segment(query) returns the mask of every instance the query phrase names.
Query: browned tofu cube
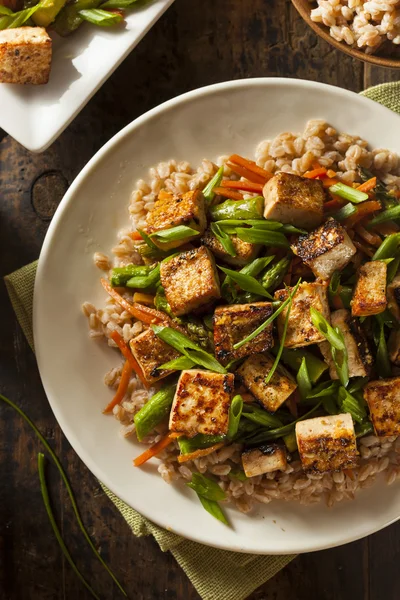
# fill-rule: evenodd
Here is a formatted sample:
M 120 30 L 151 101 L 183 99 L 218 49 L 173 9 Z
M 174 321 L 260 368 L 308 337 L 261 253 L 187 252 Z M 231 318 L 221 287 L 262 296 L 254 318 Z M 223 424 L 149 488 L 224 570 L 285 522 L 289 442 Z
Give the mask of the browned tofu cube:
M 334 328 L 339 328 L 343 335 L 348 355 L 348 361 L 349 377 L 366 377 L 370 374 L 373 363 L 373 358 L 368 341 L 359 323 L 358 319 L 351 317 L 350 311 L 344 309 L 340 309 L 331 313 L 331 323 Z M 337 374 L 334 362 L 332 358 L 330 342 L 325 341 L 320 344 L 320 349 L 330 369 L 330 375 L 331 379 L 339 379 Z
M 267 354 L 255 354 L 247 358 L 237 371 L 237 373 L 242 379 L 244 385 L 257 400 L 270 412 L 275 412 L 287 399 L 294 391 L 298 386 L 287 371 L 280 364 L 274 373 L 270 381 L 266 384 L 265 379 L 272 367 L 274 362 L 274 358 Z
M 299 287 L 293 299 L 288 324 L 284 346 L 290 348 L 302 347 L 321 342 L 325 339 L 314 326 L 311 320 L 310 309 L 314 308 L 320 312 L 329 322 L 330 320 L 330 313 L 327 295 L 328 284 L 324 282 L 322 283 L 313 283 L 303 282 Z M 280 339 L 282 338 L 288 307 L 286 307 L 277 318 L 278 331 Z M 276 291 L 274 297 L 282 302 L 287 299 L 291 291 L 291 288 Z
M 370 417 L 374 426 L 375 432 L 378 437 L 397 436 L 400 434 L 400 377 L 378 380 L 369 382 L 364 389 L 364 397 L 369 407 L 370 413 Z
M 151 234 L 157 232 L 166 230 L 176 226 L 186 226 L 196 230 L 200 234 L 204 232 L 206 225 L 206 218 L 205 203 L 203 195 L 200 190 L 189 191 L 181 195 L 174 195 L 162 189 L 153 208 L 147 215 L 147 222 L 146 233 Z M 178 247 L 197 237 L 194 235 L 184 239 L 167 242 L 163 242 L 154 237 L 153 242 L 158 246 L 167 249 Z
M 313 474 L 337 471 L 356 467 L 358 463 L 358 455 L 353 421 L 351 415 L 347 413 L 336 415 L 318 417 L 297 422 L 295 427 L 298 449 L 303 469 L 307 473 Z
M 399 273 L 387 287 L 387 292 L 388 308 L 399 322 L 400 320 L 400 275 Z
M 169 260 L 161 262 L 160 273 L 161 283 L 164 288 L 166 297 L 173 313 L 178 316 L 189 313 L 220 298 L 220 284 L 213 256 L 207 248 L 202 247 L 184 252 Z
M 0 83 L 33 84 L 38 85 L 47 83 L 49 79 L 52 55 L 52 41 L 46 30 L 41 27 L 30 27 L 26 26 L 12 29 L 5 29 L 0 32 Z
M 230 361 L 244 357 L 248 355 L 263 352 L 269 349 L 274 345 L 273 334 L 273 324 L 265 328 L 260 334 L 237 350 L 234 350 L 233 346 L 255 330 L 271 315 L 273 311 L 272 304 L 268 302 L 257 302 L 250 304 L 234 305 L 217 307 L 214 314 L 214 333 L 215 355 L 222 365 L 227 365 Z
M 130 345 L 131 350 L 134 357 L 142 369 L 145 378 L 150 384 L 167 376 L 173 372 L 172 370 L 158 369 L 161 365 L 180 356 L 180 353 L 167 344 L 162 340 L 156 336 L 152 329 L 148 329 L 131 340 Z
M 299 236 L 296 242 L 291 247 L 294 253 L 301 258 L 304 263 L 310 267 L 316 277 L 324 280 L 329 279 L 336 270 L 340 270 L 346 266 L 356 252 L 356 249 L 344 227 L 337 223 L 334 219 L 330 218 L 317 229 L 306 235 Z
M 225 263 L 237 266 L 242 266 L 252 261 L 259 253 L 261 246 L 258 244 L 254 244 L 243 241 L 236 235 L 230 236 L 236 254 L 235 258 L 226 252 L 222 245 L 208 228 L 203 236 L 201 241 L 203 245 L 209 248 L 216 257 L 224 261 Z
M 242 453 L 242 463 L 245 474 L 248 477 L 254 477 L 266 473 L 273 472 L 278 470 L 285 471 L 287 464 L 287 453 L 284 447 L 277 444 L 270 444 L 247 450 Z
M 170 414 L 169 429 L 174 432 L 179 432 L 189 437 L 199 434 L 224 435 L 228 433 L 229 410 L 232 395 L 234 388 L 234 375 L 230 373 L 225 375 L 201 370 L 186 370 L 181 373 L 178 383 Z
M 352 315 L 359 317 L 379 314 L 385 310 L 387 305 L 386 290 L 387 266 L 385 262 L 381 261 L 370 261 L 361 266 L 358 272 L 358 277 L 351 303 Z
M 388 347 L 389 355 L 391 362 L 397 366 L 400 366 L 400 329 L 393 329 L 389 337 L 388 343 Z
M 321 222 L 323 217 L 323 204 L 325 197 L 324 189 L 321 181 L 303 178 L 293 174 L 279 172 L 266 183 L 263 190 L 265 202 L 264 218 L 274 220 L 308 229 L 318 226 Z

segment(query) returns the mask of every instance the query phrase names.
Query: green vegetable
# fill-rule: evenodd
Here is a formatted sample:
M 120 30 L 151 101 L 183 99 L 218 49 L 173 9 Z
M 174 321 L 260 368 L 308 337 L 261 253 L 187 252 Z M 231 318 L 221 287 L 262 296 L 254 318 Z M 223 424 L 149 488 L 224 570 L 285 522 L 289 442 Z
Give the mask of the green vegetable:
M 273 298 L 256 279 L 250 275 L 244 274 L 243 272 L 239 272 L 223 267 L 219 266 L 218 268 L 221 270 L 242 289 L 249 292 L 271 299 Z
M 231 470 L 229 473 L 229 477 L 232 479 L 244 482 L 244 480 L 245 482 L 248 478 L 244 472 L 245 471 L 239 470 Z
M 83 18 L 79 15 L 79 11 L 87 9 L 97 8 L 101 4 L 101 0 L 76 0 L 78 1 L 66 4 L 57 16 L 52 26 L 59 35 L 63 36 L 67 36 L 77 29 L 83 23 Z
M 266 256 L 268 257 L 257 258 L 250 263 L 244 266 L 239 272 L 239 274 L 246 275 L 253 277 L 257 277 L 266 266 L 273 260 L 274 256 Z M 228 275 L 224 281 L 221 287 L 222 295 L 229 303 L 237 299 L 236 289 L 233 288 L 232 284 L 232 280 Z M 254 301 L 254 298 L 258 298 L 260 295 L 254 295 L 249 292 L 250 298 L 246 297 L 239 303 L 245 303 Z
M 374 255 L 371 260 L 381 260 L 385 258 L 390 258 L 395 256 L 400 244 L 400 233 L 396 233 L 390 235 L 386 237 L 376 251 Z
M 126 598 L 127 594 L 111 570 L 100 555 L 90 538 L 81 518 L 75 497 L 67 476 L 59 460 L 45 439 L 35 425 L 25 413 L 13 402 L 0 393 L 0 399 L 14 409 L 25 421 L 29 425 L 48 452 L 52 459 L 63 481 L 70 499 L 73 511 L 79 527 L 84 537 L 91 549 L 93 553 L 111 577 Z
M 261 408 L 254 404 L 244 404 L 242 410 L 242 417 L 270 429 L 280 427 L 283 425 L 280 419 L 276 416 L 269 413 L 264 409 Z
M 79 16 L 85 20 L 97 26 L 106 27 L 112 26 L 123 21 L 123 17 L 121 14 L 103 10 L 94 8 L 96 9 L 88 9 L 79 11 Z
M 387 284 L 390 284 L 393 280 L 397 273 L 398 273 L 400 265 L 400 256 L 398 252 L 397 255 L 394 259 L 392 263 L 388 266 L 387 271 Z
M 353 288 L 349 286 L 342 286 L 342 287 L 339 294 L 340 297 L 344 307 L 346 308 L 350 308 L 351 306 L 351 302 L 353 294 Z
M 354 203 L 358 203 L 363 202 L 369 199 L 368 194 L 360 191 L 340 182 L 329 187 L 329 191 L 334 194 L 338 196 L 348 200 Z
M 387 347 L 384 330 L 384 324 L 381 324 L 380 327 L 379 340 L 377 348 L 377 352 L 376 359 L 378 372 L 380 377 L 385 378 L 391 377 L 391 366 Z
M 245 219 L 261 219 L 263 215 L 264 199 L 261 195 L 260 196 L 238 201 L 228 200 L 220 204 L 215 206 L 210 209 L 210 215 L 212 220 L 215 221 L 230 219 L 236 219 L 240 220 Z
M 227 436 L 221 435 L 214 435 L 198 434 L 192 438 L 188 438 L 184 436 L 181 436 L 177 439 L 181 455 L 182 454 L 189 454 L 199 449 L 203 449 L 208 448 L 227 439 Z
M 354 377 L 348 387 L 348 392 L 351 394 L 358 392 L 364 388 L 368 381 L 368 377 L 356 377 L 355 379 Z
M 240 220 L 236 219 L 228 219 L 215 222 L 228 233 L 232 234 L 236 232 L 237 227 L 242 227 L 246 225 L 251 226 L 257 227 L 259 229 L 275 231 L 278 230 L 282 230 L 284 226 L 283 224 L 277 221 L 266 220 L 261 218 L 256 219 L 244 219 Z
M 325 396 L 322 401 L 322 405 L 326 413 L 330 414 L 328 415 L 333 415 L 338 414 L 338 408 L 335 400 L 333 396 Z
M 364 423 L 356 425 L 355 429 L 356 437 L 358 438 L 363 436 L 374 432 L 373 426 L 371 422 L 369 420 Z
M 177 241 L 186 239 L 195 236 L 199 236 L 199 231 L 187 226 L 183 225 L 179 225 L 174 227 L 160 231 L 155 232 L 150 235 L 150 239 L 156 239 L 160 242 L 165 243 L 173 241 Z
M 156 309 L 164 312 L 173 318 L 174 318 L 174 316 L 172 312 L 169 304 L 166 298 L 164 289 L 160 284 L 157 288 L 155 299 L 154 301 Z
M 35 12 L 32 18 L 35 24 L 38 26 L 46 28 L 53 22 L 57 15 L 59 13 L 66 3 L 66 0 L 41 0 L 39 9 Z
M 374 189 L 374 191 L 376 198 L 384 203 L 385 207 L 389 208 L 390 207 L 397 204 L 395 197 L 389 193 L 385 184 L 377 178 L 377 183 Z M 375 176 L 371 171 L 363 167 L 359 167 L 358 171 L 363 182 L 370 179 Z
M 149 399 L 135 415 L 134 420 L 138 440 L 140 441 L 147 435 L 154 430 L 157 425 L 162 422 L 169 413 L 174 397 L 176 386 L 173 385 L 163 387 Z
M 230 405 L 229 414 L 229 421 L 227 438 L 232 441 L 237 434 L 242 413 L 243 407 L 243 400 L 240 395 L 236 395 L 232 400 Z
M 357 210 L 352 203 L 348 203 L 341 208 L 337 211 L 329 215 L 330 216 L 334 217 L 335 220 L 339 221 L 343 221 L 352 215 L 357 212 Z
M 368 228 L 380 223 L 386 222 L 391 220 L 400 218 L 400 205 L 396 206 L 388 209 L 380 213 L 368 223 Z
M 283 435 L 283 440 L 287 448 L 288 452 L 292 453 L 296 451 L 297 449 L 297 440 L 295 431 L 292 431 L 292 432 L 284 436 Z
M 90 593 L 96 600 L 100 600 L 99 597 L 80 572 L 72 558 L 66 546 L 56 523 L 51 506 L 45 477 L 44 466 L 45 457 L 42 453 L 38 453 L 38 468 L 41 491 L 43 500 L 47 514 L 56 538 L 63 553 L 66 559 L 69 563 L 77 576 Z
M 261 283 L 264 288 L 268 290 L 275 289 L 282 281 L 289 267 L 290 263 L 290 259 L 286 257 L 280 260 L 267 271 L 262 278 Z
M 234 246 L 232 240 L 228 234 L 219 227 L 217 223 L 211 223 L 210 228 L 216 239 L 219 241 L 226 253 L 233 257 L 235 257 L 237 254 Z
M 350 394 L 345 388 L 341 386 L 338 392 L 338 400 L 340 407 L 343 412 L 351 414 L 352 418 L 359 424 L 363 423 L 363 422 L 367 415 L 364 404 L 360 403 L 355 396 Z
M 240 273 L 254 277 L 260 274 L 270 263 L 274 258 L 274 256 L 267 256 L 265 257 L 257 258 L 243 267 L 240 271 Z
M 156 265 L 137 265 L 131 264 L 123 267 L 113 268 L 110 280 L 111 287 L 120 287 L 125 286 L 128 280 L 134 277 L 147 277 L 156 267 Z
M 323 316 L 315 309 L 311 307 L 310 311 L 312 323 L 327 340 L 330 344 L 331 348 L 331 353 L 339 379 L 345 388 L 349 382 L 348 362 L 347 350 L 342 332 L 339 328 L 333 328 Z
M 225 524 L 229 526 L 229 523 L 226 517 L 218 503 L 218 502 L 210 500 L 199 494 L 198 495 L 199 499 L 204 509 L 215 518 Z
M 185 484 L 196 492 L 204 508 L 213 516 L 228 526 L 228 522 L 217 501 L 226 500 L 226 493 L 221 489 L 217 483 L 210 479 L 199 473 L 194 473 L 191 482 Z
M 292 309 L 292 299 L 291 297 L 288 307 L 286 315 L 278 352 L 277 353 L 273 364 L 270 370 L 264 380 L 266 384 L 270 382 L 278 366 L 283 351 L 286 338 L 291 309 Z
M 190 369 L 194 367 L 195 363 L 190 359 L 185 356 L 181 356 L 165 363 L 156 369 L 159 370 L 164 369 L 171 370 L 178 370 L 178 371 Z
M 128 8 L 138 1 L 139 0 L 107 0 L 106 2 L 101 5 L 102 9 L 119 9 L 123 10 Z
M 1 14 L 4 15 L 0 17 L 0 30 L 15 28 L 17 28 L 27 22 L 42 5 L 40 1 L 38 4 L 30 8 L 25 9 L 14 13 L 11 11 L 5 10 L 4 6 Z
M 136 289 L 142 289 L 153 288 L 159 283 L 160 279 L 160 264 L 158 264 L 145 276 L 134 276 L 127 281 L 125 285 L 129 288 Z
M 331 380 L 324 382 L 317 386 L 308 393 L 307 398 L 310 399 L 319 398 L 334 395 L 337 393 L 339 386 L 339 381 L 335 380 Z
M 160 325 L 152 325 L 152 329 L 157 336 L 165 342 L 190 359 L 196 364 L 200 365 L 209 370 L 224 374 L 227 373 L 226 369 L 210 354 L 201 348 L 185 335 L 172 328 Z
M 205 187 L 202 192 L 205 199 L 206 199 L 210 204 L 215 197 L 214 188 L 219 186 L 222 180 L 224 171 L 224 166 L 221 166 L 213 177 Z
M 0 6 L 0 15 L 13 15 L 13 11 L 5 6 L 1 5 Z
M 328 368 L 328 365 L 313 354 L 303 348 L 299 349 L 294 349 L 284 348 L 282 355 L 282 360 L 287 366 L 296 371 L 300 368 L 303 358 L 305 358 L 308 374 L 312 384 L 316 383 Z
M 288 297 L 274 313 L 262 324 L 255 330 L 239 342 L 233 345 L 233 349 L 236 350 L 242 347 L 243 345 L 252 340 L 256 337 L 267 327 L 272 323 L 275 319 L 286 307 L 292 300 L 301 282 L 301 277 L 297 283 Z
M 284 248 L 289 248 L 289 242 L 283 234 L 279 232 L 266 230 L 259 228 L 254 227 L 248 228 L 244 228 L 238 227 L 236 231 L 237 236 L 243 241 L 250 243 L 260 243 L 269 246 Z
M 340 286 L 340 281 L 341 275 L 339 271 L 335 271 L 332 275 L 330 281 L 328 289 L 330 300 L 332 300 L 332 297 L 336 296 L 338 294 Z
M 300 395 L 303 400 L 307 398 L 311 391 L 312 387 L 312 383 L 309 376 L 305 357 L 303 357 L 300 367 L 297 374 L 297 382 L 300 394 Z

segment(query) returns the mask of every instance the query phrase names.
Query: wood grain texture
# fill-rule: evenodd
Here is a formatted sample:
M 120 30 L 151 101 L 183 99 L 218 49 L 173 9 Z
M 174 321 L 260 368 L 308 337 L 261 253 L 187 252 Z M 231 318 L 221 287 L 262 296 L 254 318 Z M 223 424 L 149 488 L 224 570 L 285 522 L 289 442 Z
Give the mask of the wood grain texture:
M 244 77 L 273 76 L 295 77 L 321 81 L 358 91 L 366 86 L 399 78 L 397 73 L 364 65 L 338 52 L 311 31 L 287 0 L 218 0 L 177 0 L 174 4 L 50 149 L 40 155 L 32 155 L 0 131 L 0 251 L 2 276 L 37 258 L 50 218 L 64 191 L 95 152 L 118 131 L 136 117 L 161 102 L 191 89 L 220 81 Z M 198 595 L 171 555 L 162 553 L 152 538 L 135 538 L 94 478 L 75 454 L 58 427 L 43 392 L 34 358 L 14 317 L 3 284 L 1 284 L 2 331 L 0 338 L 0 389 L 26 411 L 49 440 L 69 474 L 84 521 L 101 551 L 134 600 L 198 600 Z M 89 600 L 89 596 L 62 557 L 48 522 L 40 496 L 36 463 L 40 445 L 18 416 L 0 404 L 0 600 Z M 250 600 L 383 600 L 400 599 L 400 579 L 396 570 L 400 557 L 400 528 L 397 524 L 369 538 L 344 547 L 299 557 L 283 571 L 251 595 Z M 104 599 L 119 600 L 121 595 L 86 547 L 75 524 L 65 491 L 54 468 L 49 465 L 47 473 L 56 514 L 68 546 L 77 563 Z

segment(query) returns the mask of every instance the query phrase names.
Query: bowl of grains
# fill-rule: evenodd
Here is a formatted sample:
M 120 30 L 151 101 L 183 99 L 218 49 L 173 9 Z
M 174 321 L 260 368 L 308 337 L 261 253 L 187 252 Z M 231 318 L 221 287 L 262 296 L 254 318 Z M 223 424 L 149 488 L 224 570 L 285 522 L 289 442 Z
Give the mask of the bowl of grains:
M 293 4 L 299 13 L 311 28 L 323 39 L 338 49 L 355 58 L 373 64 L 389 68 L 400 68 L 400 0 L 292 0 Z

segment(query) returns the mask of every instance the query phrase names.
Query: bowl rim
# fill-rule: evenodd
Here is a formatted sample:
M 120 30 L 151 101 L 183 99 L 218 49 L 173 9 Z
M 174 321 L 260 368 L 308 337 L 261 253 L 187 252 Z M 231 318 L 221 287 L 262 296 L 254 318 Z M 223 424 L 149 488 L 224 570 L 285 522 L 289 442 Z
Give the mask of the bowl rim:
M 325 25 L 312 21 L 310 15 L 311 8 L 308 10 L 303 0 L 291 0 L 295 8 L 303 19 L 313 30 L 316 34 L 337 49 L 352 57 L 367 63 L 376 65 L 385 68 L 400 69 L 400 58 L 396 59 L 388 58 L 377 55 L 369 54 L 348 45 L 344 42 L 340 42 L 334 39 L 330 34 L 328 29 Z M 304 0 L 308 3 L 308 0 Z
M 111 152 L 130 135 L 150 119 L 179 105 L 184 105 L 192 101 L 222 90 L 250 87 L 260 87 L 277 85 L 286 87 L 295 86 L 311 90 L 316 89 L 327 90 L 343 100 L 355 96 L 362 104 L 374 106 L 374 110 L 383 115 L 397 116 L 391 110 L 367 98 L 348 90 L 327 84 L 294 78 L 265 77 L 231 80 L 201 87 L 173 98 L 151 109 L 128 124 L 97 151 L 76 177 L 57 208 L 46 234 L 40 254 L 34 286 L 33 309 L 33 330 L 34 340 L 41 338 L 38 326 L 39 307 L 44 300 L 41 294 L 42 280 L 45 276 L 47 258 L 51 255 L 51 248 L 57 238 L 54 234 L 78 191 L 81 184 L 96 168 L 98 163 Z M 95 461 L 88 455 L 79 438 L 63 419 L 57 403 L 47 394 L 44 374 L 44 366 L 41 343 L 36 343 L 35 348 L 38 367 L 45 393 L 53 413 L 63 433 L 76 453 L 95 477 L 120 499 L 133 509 L 138 510 L 131 504 L 132 498 L 116 489 L 110 478 Z M 381 524 L 369 527 L 365 532 L 347 537 L 340 541 L 306 546 L 303 544 L 286 551 L 256 549 L 239 546 L 228 548 L 222 543 L 200 540 L 189 532 L 174 528 L 174 533 L 186 539 L 212 547 L 248 554 L 269 555 L 296 554 L 327 549 L 343 545 L 363 538 L 383 529 L 400 519 L 400 508 L 399 514 Z M 140 514 L 162 528 L 167 527 L 162 519 L 149 513 L 141 507 Z

